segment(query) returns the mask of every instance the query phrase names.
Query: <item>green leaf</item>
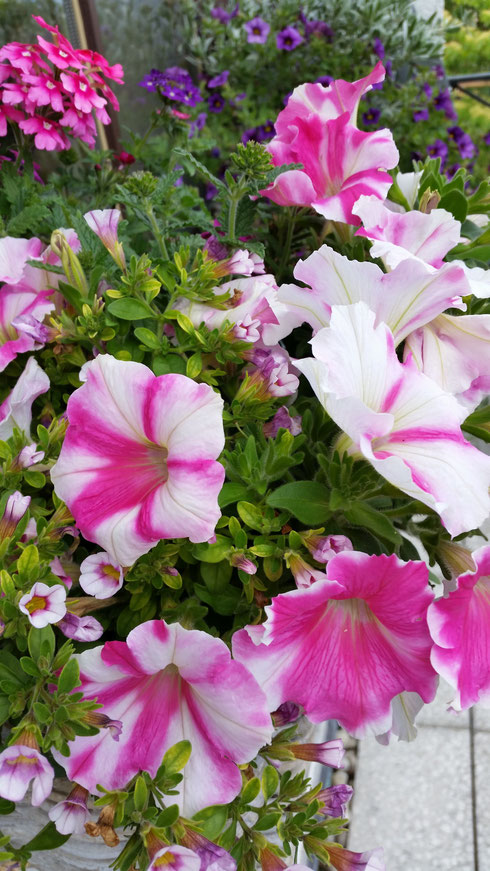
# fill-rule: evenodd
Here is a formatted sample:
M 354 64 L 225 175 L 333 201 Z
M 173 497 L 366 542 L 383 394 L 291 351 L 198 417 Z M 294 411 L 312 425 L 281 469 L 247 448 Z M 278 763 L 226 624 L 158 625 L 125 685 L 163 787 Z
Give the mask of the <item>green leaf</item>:
M 262 784 L 262 791 L 266 801 L 274 795 L 278 788 L 279 780 L 279 775 L 276 769 L 272 765 L 267 765 L 263 771 L 261 780 Z
M 231 482 L 226 482 L 223 486 L 218 497 L 218 503 L 220 508 L 223 508 L 245 498 L 247 494 L 247 489 L 243 484 Z
M 174 804 L 164 809 L 159 815 L 157 819 L 156 823 L 159 828 L 163 828 L 168 827 L 174 824 L 178 820 L 180 813 L 178 805 Z
M 79 668 L 78 662 L 74 659 L 70 659 L 63 668 L 58 679 L 58 693 L 70 693 L 75 687 L 80 685 Z
M 352 503 L 349 508 L 344 509 L 344 513 L 347 520 L 355 526 L 359 526 L 368 529 L 380 538 L 384 539 L 396 545 L 401 545 L 403 540 L 400 534 L 386 516 L 366 503 L 357 502 L 359 503 Z
M 1 798 L 0 799 L 0 815 L 7 815 L 13 812 L 16 806 L 14 802 Z
M 214 185 L 219 190 L 225 190 L 225 186 L 222 181 L 212 174 L 207 167 L 194 157 L 194 155 L 182 148 L 177 147 L 173 149 L 173 153 L 185 159 L 190 166 L 210 183 Z
M 206 587 L 200 584 L 194 583 L 194 592 L 200 600 L 211 606 L 216 613 L 225 616 L 229 616 L 235 613 L 242 595 L 241 591 L 230 585 L 226 589 L 216 592 L 212 592 Z
M 39 564 L 39 555 L 36 545 L 30 544 L 24 549 L 17 562 L 17 570 L 25 579 L 29 579 L 37 569 Z
M 196 378 L 200 373 L 202 369 L 202 355 L 200 351 L 197 351 L 188 358 L 186 366 L 186 375 L 190 378 Z
M 148 798 L 148 789 L 144 777 L 141 775 L 139 775 L 136 780 L 134 791 L 134 806 L 137 811 L 143 811 L 146 805 Z
M 165 753 L 162 764 L 165 766 L 165 772 L 167 775 L 176 773 L 185 767 L 191 755 L 192 749 L 191 742 L 184 740 L 177 743 Z
M 476 436 L 486 442 L 490 442 L 490 404 L 482 408 L 475 411 L 468 416 L 462 425 L 462 429 L 466 432 Z
M 31 841 L 24 845 L 23 850 L 30 851 L 30 852 L 54 849 L 64 844 L 72 835 L 62 835 L 57 831 L 53 822 L 49 822 Z
M 215 542 L 211 544 L 203 543 L 194 545 L 193 550 L 193 555 L 200 561 L 211 563 L 216 563 L 220 562 L 225 558 L 229 551 L 231 546 L 231 542 L 229 538 L 217 534 Z
M 139 320 L 150 317 L 154 318 L 155 314 L 147 303 L 142 300 L 127 297 L 119 299 L 113 301 L 107 306 L 107 310 L 116 317 L 123 320 Z
M 52 659 L 55 651 L 56 643 L 54 632 L 52 626 L 48 625 L 42 628 L 31 627 L 28 637 L 28 648 L 31 656 L 36 663 L 41 656 L 45 656 L 48 661 Z
M 83 304 L 86 300 L 83 299 L 79 291 L 71 285 L 63 281 L 59 281 L 58 289 L 62 294 L 78 313 L 81 313 Z
M 35 677 L 40 677 L 40 672 L 37 666 L 33 660 L 29 657 L 24 656 L 19 659 L 21 667 L 26 674 Z
M 8 719 L 10 710 L 10 702 L 8 698 L 4 695 L 0 695 L 0 726 Z
M 49 708 L 46 704 L 39 702 L 33 702 L 33 708 L 36 719 L 40 724 L 45 724 L 49 722 L 51 718 L 51 712 Z
M 466 198 L 462 192 L 458 190 L 451 190 L 443 195 L 438 205 L 438 209 L 445 209 L 451 213 L 459 221 L 464 222 L 468 211 L 468 206 Z
M 264 831 L 275 828 L 275 827 L 281 818 L 281 811 L 272 812 L 265 814 L 262 818 L 258 819 L 254 826 L 254 830 L 259 831 Z
M 240 517 L 246 525 L 253 529 L 260 531 L 263 529 L 264 519 L 263 511 L 254 504 L 244 501 L 237 502 L 237 510 Z
M 38 489 L 42 488 L 46 482 L 46 477 L 42 472 L 30 469 L 29 469 L 24 472 L 24 478 L 27 484 L 32 487 Z
M 271 507 L 290 511 L 296 518 L 306 525 L 312 527 L 320 525 L 326 521 L 331 515 L 329 504 L 329 490 L 319 482 L 311 481 L 296 481 L 279 487 L 267 497 L 267 504 Z
M 217 806 L 212 806 L 205 808 L 197 813 L 193 818 L 197 822 L 205 837 L 212 841 L 216 841 L 227 822 L 229 809 L 227 805 L 221 805 Z
M 258 777 L 254 777 L 250 779 L 244 787 L 241 794 L 241 799 L 242 803 L 246 805 L 252 803 L 258 795 L 260 791 L 261 787 L 261 783 Z
M 153 350 L 160 350 L 162 345 L 161 341 L 158 338 L 154 332 L 147 328 L 143 327 L 139 327 L 134 330 L 135 337 L 149 348 Z

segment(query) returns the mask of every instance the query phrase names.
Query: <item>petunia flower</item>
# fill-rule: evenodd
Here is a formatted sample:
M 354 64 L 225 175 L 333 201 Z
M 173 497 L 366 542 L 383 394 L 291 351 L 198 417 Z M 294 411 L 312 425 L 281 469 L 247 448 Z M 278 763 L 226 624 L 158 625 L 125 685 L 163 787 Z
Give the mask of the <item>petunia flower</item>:
M 269 24 L 265 20 L 258 16 L 257 16 L 243 24 L 247 35 L 247 42 L 250 43 L 264 44 L 266 42 L 271 29 Z
M 52 301 L 48 299 L 49 291 L 41 292 L 17 290 L 4 286 L 0 291 L 0 372 L 19 354 L 41 347 L 44 342 L 38 341 L 30 335 L 31 329 L 24 331 L 20 328 L 16 328 L 12 323 L 20 316 L 30 316 L 37 322 L 41 323 L 46 315 L 54 309 Z
M 286 406 L 281 406 L 270 421 L 263 425 L 263 432 L 266 438 L 275 438 L 280 428 L 287 429 L 293 435 L 299 435 L 302 430 L 301 415 L 291 416 Z
M 352 211 L 352 207 L 362 194 L 373 194 L 381 199 L 385 198 L 393 180 L 386 171 L 398 163 L 399 156 L 390 131 L 386 129 L 369 132 L 360 131 L 351 122 L 348 111 L 326 122 L 321 114 L 312 112 L 305 117 L 299 116 L 291 120 L 286 131 L 276 122 L 277 135 L 266 145 L 275 166 L 291 163 L 303 163 L 303 169 L 288 170 L 280 174 L 271 186 L 260 192 L 280 205 L 310 206 L 325 218 L 353 224 L 358 222 Z
M 158 871 L 158 869 L 165 868 L 169 871 L 200 871 L 201 859 L 192 849 L 176 844 L 171 845 L 162 847 L 153 854 L 151 861 L 148 867 L 148 871 Z
M 185 834 L 180 837 L 183 845 L 193 850 L 199 857 L 201 862 L 199 871 L 236 871 L 236 863 L 228 851 L 209 840 L 200 833 L 185 825 Z
M 41 256 L 43 245 L 40 239 L 36 237 L 28 239 L 5 236 L 0 239 L 0 281 L 10 285 L 16 285 L 27 282 L 27 275 L 30 268 L 27 265 L 27 261 L 37 259 Z
M 84 214 L 84 218 L 89 227 L 98 237 L 111 256 L 123 272 L 126 268 L 125 257 L 122 244 L 118 240 L 118 225 L 121 218 L 121 212 L 117 209 L 107 209 L 103 210 L 93 210 Z
M 362 302 L 349 306 L 333 306 L 330 327 L 320 331 L 311 341 L 315 358 L 296 360 L 294 365 L 305 374 L 324 408 L 348 437 L 349 450 L 367 459 L 379 474 L 412 498 L 418 500 L 437 512 L 452 537 L 477 527 L 490 515 L 488 489 L 490 482 L 490 459 L 464 439 L 460 426 L 468 411 L 409 361 L 402 366 L 396 355 L 392 333 L 384 323 L 374 326 L 375 314 Z
M 302 540 L 316 561 L 325 564 L 337 554 L 345 550 L 353 551 L 353 546 L 351 540 L 344 535 L 335 535 L 321 536 L 317 534 L 310 533 L 310 534 L 302 534 Z
M 85 823 L 90 819 L 90 813 L 87 806 L 88 791 L 76 783 L 74 787 L 66 798 L 52 807 L 48 812 L 49 819 L 55 824 L 56 829 L 59 833 L 64 835 L 85 833 Z
M 66 587 L 59 584 L 49 586 L 41 582 L 36 582 L 32 587 L 29 593 L 23 595 L 19 601 L 19 609 L 23 614 L 27 615 L 30 623 L 36 628 L 43 628 L 49 624 L 56 623 L 64 617 L 66 613 Z
M 113 565 L 107 553 L 103 552 L 99 552 L 88 557 L 80 564 L 80 572 L 79 583 L 84 592 L 99 599 L 106 599 L 113 595 L 122 587 L 124 578 L 123 571 L 120 565 Z
M 295 27 L 289 25 L 279 32 L 276 36 L 276 45 L 279 50 L 291 51 L 298 47 L 304 40 L 303 36 L 300 33 Z
M 327 787 L 316 794 L 315 798 L 322 803 L 318 813 L 324 816 L 335 818 L 346 818 L 346 806 L 352 797 L 353 793 L 353 788 L 345 784 L 339 784 L 333 786 Z
M 7 499 L 3 514 L 0 520 L 0 541 L 12 536 L 19 522 L 22 518 L 30 505 L 31 500 L 31 496 L 23 496 L 20 491 L 14 491 Z
M 428 568 L 421 562 L 403 562 L 395 556 L 371 556 L 358 552 L 342 552 L 327 563 L 325 579 L 317 581 L 307 589 L 296 590 L 274 597 L 270 606 L 266 606 L 267 621 L 259 626 L 249 626 L 233 635 L 233 655 L 251 671 L 266 694 L 272 711 L 285 701 L 292 701 L 304 706 L 307 717 L 314 723 L 336 718 L 352 735 L 360 737 L 369 732 L 385 732 L 392 724 L 391 700 L 403 690 L 417 691 L 427 701 L 432 701 L 436 691 L 437 677 L 430 663 L 431 642 L 426 619 L 427 609 L 432 597 L 427 584 Z
M 170 374 L 156 377 L 144 364 L 116 360 L 112 355 L 102 354 L 84 368 L 87 382 L 70 396 L 67 409 L 69 424 L 59 459 L 50 472 L 57 495 L 66 502 L 85 538 L 100 545 L 115 563 L 124 566 L 130 565 L 163 538 L 188 538 L 192 541 L 208 541 L 221 514 L 216 500 L 224 479 L 224 468 L 216 460 L 223 448 L 222 399 L 208 385 L 196 383 L 186 376 Z
M 30 783 L 32 781 L 32 791 L 31 804 L 36 807 L 42 804 L 51 792 L 54 778 L 54 771 L 47 759 L 40 753 L 38 747 L 22 743 L 9 745 L 0 755 L 0 797 L 13 802 L 19 802 L 24 798 Z M 27 735 L 24 740 L 30 740 Z
M 439 598 L 430 606 L 428 618 L 430 631 L 434 642 L 431 658 L 434 668 L 457 692 L 451 706 L 457 710 L 465 710 L 478 702 L 484 707 L 490 707 L 490 546 L 486 545 L 472 553 L 477 571 L 463 574 L 457 579 L 457 589 L 449 593 L 448 598 Z
M 7 440 L 13 433 L 15 427 L 29 437 L 32 418 L 32 404 L 37 397 L 49 390 L 50 384 L 49 378 L 39 365 L 35 357 L 31 356 L 12 390 L 0 405 L 0 440 Z
M 57 628 L 67 637 L 74 640 L 85 642 L 89 642 L 97 640 L 102 636 L 104 629 L 100 622 L 90 615 L 81 617 L 67 611 L 64 616 L 57 624 Z
M 184 778 L 173 801 L 177 801 L 183 815 L 191 816 L 203 807 L 230 802 L 241 790 L 241 776 L 237 765 L 248 762 L 272 736 L 272 725 L 264 696 L 253 678 L 241 664 L 233 661 L 224 642 L 198 630 L 186 630 L 178 624 L 167 625 L 164 621 L 157 620 L 143 623 L 130 632 L 126 642 L 108 642 L 104 646 L 85 651 L 78 658 L 84 698 L 96 698 L 102 706 L 101 713 L 122 721 L 122 732 L 118 743 L 104 730 L 94 737 L 78 737 L 70 745 L 69 759 L 56 753 L 56 758 L 65 768 L 69 777 L 94 792 L 99 783 L 108 789 L 121 789 L 138 771 L 143 770 L 154 776 L 167 749 L 184 738 L 192 744 L 191 758 L 183 770 Z

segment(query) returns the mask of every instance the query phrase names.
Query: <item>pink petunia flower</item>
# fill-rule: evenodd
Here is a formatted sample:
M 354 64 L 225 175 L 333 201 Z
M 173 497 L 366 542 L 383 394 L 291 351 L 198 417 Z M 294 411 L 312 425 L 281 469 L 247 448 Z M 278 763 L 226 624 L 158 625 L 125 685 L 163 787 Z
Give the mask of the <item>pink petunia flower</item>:
M 49 378 L 39 365 L 34 357 L 30 357 L 22 373 L 19 377 L 13 389 L 0 406 L 0 439 L 5 440 L 11 436 L 15 427 L 29 437 L 32 418 L 32 404 L 37 397 L 49 390 L 50 385 Z
M 66 588 L 62 585 L 58 584 L 49 586 L 41 582 L 36 582 L 32 587 L 29 593 L 23 595 L 19 601 L 19 609 L 23 614 L 27 615 L 30 623 L 36 628 L 43 628 L 49 624 L 56 623 L 64 617 L 66 613 Z
M 65 768 L 69 777 L 93 792 L 99 783 L 109 789 L 122 788 L 141 769 L 154 776 L 168 747 L 185 738 L 191 742 L 192 754 L 183 771 L 184 779 L 176 788 L 179 794 L 172 799 L 178 802 L 182 815 L 189 816 L 208 805 L 229 803 L 241 790 L 241 776 L 237 764 L 247 763 L 272 736 L 272 725 L 264 695 L 249 672 L 239 663 L 232 661 L 225 643 L 199 630 L 186 630 L 178 624 L 167 625 L 164 621 L 157 620 L 143 623 L 130 632 L 126 642 L 110 642 L 82 653 L 79 658 L 82 689 L 86 698 L 96 698 L 103 706 L 101 712 L 122 722 L 122 731 L 118 743 L 104 730 L 94 737 L 78 737 L 71 743 L 69 759 L 55 752 L 56 758 Z
M 32 780 L 32 806 L 38 806 L 51 794 L 54 776 L 53 768 L 44 756 L 34 747 L 19 743 L 7 747 L 0 755 L 0 797 L 15 802 L 22 801 Z
M 479 526 L 490 513 L 488 489 L 490 482 L 490 459 L 464 439 L 460 427 L 468 411 L 409 361 L 402 365 L 396 355 L 392 333 L 383 322 L 375 327 L 375 315 L 363 301 L 350 306 L 333 306 L 329 328 L 322 329 L 311 341 L 315 358 L 295 361 L 295 366 L 305 374 L 324 408 L 347 436 L 344 450 L 367 459 L 378 473 L 409 496 L 420 501 L 438 513 L 450 534 L 454 536 Z
M 316 581 L 311 587 L 276 596 L 266 608 L 267 622 L 260 626 L 249 626 L 233 635 L 233 654 L 250 670 L 266 693 L 272 711 L 287 699 L 303 705 L 307 716 L 313 723 L 336 718 L 352 734 L 360 737 L 368 731 L 386 732 L 392 723 L 391 700 L 403 690 L 417 691 L 425 701 L 432 701 L 436 691 L 437 677 L 430 663 L 431 642 L 426 619 L 427 609 L 432 597 L 427 584 L 428 568 L 421 562 L 403 562 L 395 556 L 370 556 L 363 553 L 346 551 L 335 556 L 326 566 L 326 579 Z
M 90 819 L 90 813 L 87 806 L 88 791 L 76 783 L 74 787 L 66 798 L 52 807 L 48 813 L 49 819 L 55 823 L 56 830 L 61 834 L 65 835 L 74 834 L 85 834 L 85 823 Z
M 27 260 L 35 260 L 40 258 L 43 247 L 41 240 L 36 237 L 28 239 L 11 237 L 7 236 L 0 239 L 0 281 L 7 283 L 9 285 L 23 285 L 28 284 L 30 289 L 33 289 L 27 276 L 31 276 L 33 269 L 27 265 Z
M 490 707 L 490 546 L 485 545 L 472 554 L 477 568 L 475 572 L 461 575 L 457 581 L 457 589 L 449 593 L 448 598 L 439 598 L 430 606 L 428 618 L 430 631 L 434 642 L 431 658 L 434 669 L 457 691 L 452 705 L 455 710 L 464 710 L 478 702 L 484 707 Z
M 30 330 L 24 331 L 20 328 L 16 328 L 13 324 L 17 317 L 27 315 L 41 323 L 47 313 L 52 311 L 54 307 L 52 302 L 47 299 L 47 292 L 38 293 L 30 291 L 18 291 L 4 287 L 0 291 L 0 372 L 19 354 L 41 347 L 43 343 L 38 341 L 29 334 Z
M 105 599 L 115 594 L 123 586 L 124 575 L 121 566 L 112 564 L 108 554 L 104 552 L 99 552 L 88 557 L 81 563 L 79 583 L 81 587 L 87 594 L 99 599 Z
M 216 460 L 223 448 L 222 399 L 208 386 L 181 375 L 156 376 L 141 363 L 119 361 L 107 354 L 100 355 L 84 369 L 88 382 L 71 395 L 67 410 L 69 425 L 59 459 L 50 472 L 56 492 L 70 508 L 84 537 L 104 548 L 114 563 L 124 566 L 130 565 L 163 538 L 187 537 L 192 541 L 208 541 L 221 514 L 216 500 L 224 479 L 224 468 Z

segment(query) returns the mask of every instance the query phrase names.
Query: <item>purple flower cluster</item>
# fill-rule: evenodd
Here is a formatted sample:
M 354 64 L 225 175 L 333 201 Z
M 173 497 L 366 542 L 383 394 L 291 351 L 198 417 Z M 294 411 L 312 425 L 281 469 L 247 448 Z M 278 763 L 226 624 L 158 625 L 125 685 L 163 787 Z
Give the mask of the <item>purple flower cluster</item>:
M 459 150 L 462 159 L 471 159 L 476 155 L 477 149 L 469 134 L 465 132 L 462 128 L 457 125 L 448 128 L 448 133 L 450 137 L 455 143 Z
M 439 111 L 444 111 L 446 117 L 450 120 L 457 120 L 457 114 L 454 108 L 450 93 L 449 88 L 444 89 L 439 91 L 438 95 L 434 98 L 434 108 Z
M 448 156 L 448 147 L 446 143 L 442 140 L 438 138 L 432 143 L 427 146 L 426 150 L 428 155 L 432 158 L 440 158 L 443 166 Z
M 139 84 L 142 87 L 151 92 L 157 91 L 162 96 L 172 101 L 183 104 L 190 107 L 194 107 L 197 103 L 202 101 L 202 97 L 199 90 L 194 84 L 188 71 L 180 67 L 174 66 L 161 71 L 153 68 L 143 79 Z
M 279 50 L 292 51 L 305 40 L 296 28 L 292 26 L 288 26 L 276 35 L 276 45 Z
M 264 124 L 245 130 L 242 136 L 242 143 L 245 144 L 251 140 L 261 143 L 268 141 L 274 136 L 275 132 L 274 122 L 267 120 Z
M 239 5 L 237 2 L 234 8 L 231 12 L 229 12 L 218 6 L 213 7 L 211 11 L 211 17 L 219 21 L 224 24 L 227 24 L 232 19 L 238 15 L 239 11 Z
M 304 27 L 304 35 L 307 40 L 314 36 L 322 37 L 329 42 L 331 42 L 334 36 L 334 31 L 326 22 L 316 19 L 309 20 L 302 11 L 300 11 L 299 18 Z

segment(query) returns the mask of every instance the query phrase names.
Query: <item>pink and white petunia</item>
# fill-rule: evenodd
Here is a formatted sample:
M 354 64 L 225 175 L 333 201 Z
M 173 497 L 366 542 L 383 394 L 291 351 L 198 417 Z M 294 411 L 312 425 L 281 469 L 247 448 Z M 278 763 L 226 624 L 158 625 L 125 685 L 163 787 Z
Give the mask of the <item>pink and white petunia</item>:
M 0 290 L 0 372 L 20 353 L 32 350 L 41 347 L 43 343 L 36 340 L 28 331 L 24 331 L 19 327 L 13 326 L 13 321 L 22 316 L 41 324 L 46 314 L 52 311 L 54 307 L 52 302 L 48 299 L 46 292 L 39 293 L 32 291 L 17 290 L 4 287 Z
M 49 624 L 56 623 L 62 619 L 66 613 L 66 587 L 60 584 L 49 586 L 41 582 L 36 582 L 32 587 L 29 593 L 23 595 L 19 601 L 19 609 L 23 614 L 27 615 L 30 622 L 35 628 L 43 628 Z
M 490 314 L 457 316 L 442 314 L 429 323 L 410 334 L 406 340 L 404 352 L 406 357 L 411 355 L 419 369 L 441 386 L 446 391 L 455 395 L 466 408 L 468 413 L 478 406 L 482 399 L 490 393 Z
M 168 869 L 168 871 L 200 871 L 201 861 L 199 856 L 192 850 L 181 845 L 173 844 L 168 846 L 164 846 L 155 852 L 148 867 L 148 871 L 156 871 L 163 868 Z
M 373 241 L 371 250 L 372 256 L 381 258 L 389 268 L 393 268 L 407 258 L 421 261 L 437 269 L 442 266 L 444 256 L 461 241 L 461 223 L 454 218 L 452 214 L 443 209 L 433 209 L 429 214 L 414 210 L 400 214 L 391 210 L 377 198 L 372 196 L 362 196 L 353 208 L 353 213 L 362 219 L 363 227 L 355 234 L 367 237 Z
M 6 236 L 0 239 L 0 281 L 12 285 L 16 285 L 23 281 L 28 260 L 35 259 L 39 259 L 43 248 L 41 240 L 36 237 L 29 239 L 18 238 Z
M 124 576 L 121 566 L 112 564 L 109 555 L 105 552 L 99 552 L 88 557 L 80 564 L 80 572 L 79 583 L 81 587 L 87 594 L 99 599 L 106 599 L 113 595 L 123 586 Z
M 333 120 L 325 121 L 317 114 L 295 118 L 283 133 L 275 137 L 267 146 L 274 165 L 279 166 L 288 163 L 302 163 L 304 168 L 300 170 L 288 170 L 279 175 L 272 186 L 260 192 L 280 205 L 310 206 L 327 219 L 354 224 L 360 223 L 351 209 L 362 195 L 373 195 L 382 199 L 386 197 L 393 180 L 386 170 L 396 166 L 399 156 L 390 131 L 386 129 L 370 132 L 362 132 L 350 123 L 350 115 L 346 112 Z
M 196 328 L 203 323 L 211 330 L 222 327 L 226 320 L 233 326 L 233 331 L 237 339 L 249 342 L 257 342 L 261 338 L 266 326 L 270 324 L 278 325 L 278 321 L 275 314 L 275 302 L 278 288 L 272 275 L 261 275 L 232 280 L 215 288 L 215 293 L 218 298 L 227 294 L 228 298 L 219 303 L 219 308 L 207 303 L 197 302 L 184 298 L 177 299 L 173 307 L 186 314 Z
M 490 546 L 486 545 L 472 553 L 477 568 L 475 572 L 461 575 L 457 582 L 457 589 L 449 593 L 448 598 L 439 598 L 430 606 L 428 618 L 430 631 L 434 642 L 431 658 L 434 668 L 457 692 L 451 707 L 457 710 L 464 710 L 478 702 L 484 707 L 490 707 Z
M 50 809 L 48 813 L 49 819 L 55 823 L 56 830 L 61 834 L 65 835 L 72 834 L 85 834 L 85 823 L 90 819 L 90 813 L 87 806 L 88 791 L 76 783 L 67 798 L 59 802 Z
M 426 617 L 432 595 L 428 587 L 428 569 L 422 562 L 403 562 L 395 556 L 371 556 L 358 552 L 343 552 L 332 558 L 326 568 L 327 579 L 317 581 L 307 589 L 296 590 L 276 596 L 266 608 L 267 621 L 259 626 L 249 626 L 233 635 L 233 655 L 250 670 L 266 693 L 271 711 L 287 700 L 303 705 L 307 716 L 313 723 L 335 718 L 353 735 L 360 737 L 369 732 L 386 732 L 392 725 L 391 699 L 405 690 L 417 692 L 427 701 L 432 701 L 436 691 L 437 677 L 430 663 L 431 642 Z
M 118 225 L 121 218 L 121 212 L 117 209 L 107 209 L 103 210 L 96 210 L 90 211 L 84 214 L 84 218 L 90 228 L 98 237 L 120 268 L 124 271 L 126 267 L 123 246 L 118 240 Z
M 0 754 L 0 797 L 15 802 L 19 802 L 24 798 L 31 781 L 33 781 L 31 802 L 33 806 L 38 806 L 51 794 L 54 776 L 54 770 L 46 758 L 34 747 L 20 743 L 9 746 Z
M 29 437 L 32 418 L 32 404 L 37 397 L 49 390 L 50 385 L 49 378 L 39 365 L 34 357 L 30 357 L 22 373 L 19 377 L 13 389 L 0 406 L 0 440 L 6 440 L 11 436 L 15 427 Z
M 414 499 L 418 500 L 438 513 L 451 536 L 476 528 L 490 515 L 490 459 L 464 439 L 460 427 L 467 414 L 467 410 L 429 378 L 419 371 L 411 361 L 401 364 L 396 355 L 392 333 L 383 322 L 375 327 L 375 315 L 362 301 L 352 306 L 333 306 L 330 327 L 322 330 L 311 340 L 314 357 L 294 362 L 307 378 L 324 408 L 352 442 L 347 452 L 362 455 L 389 482 Z
M 354 82 L 348 82 L 341 79 L 332 81 L 328 86 L 317 83 L 306 83 L 296 87 L 289 97 L 286 107 L 279 114 L 275 124 L 276 134 L 287 135 L 290 126 L 295 124 L 298 118 L 307 118 L 312 114 L 318 115 L 324 122 L 337 118 L 345 112 L 349 113 L 351 123 L 356 124 L 358 105 L 363 95 L 372 89 L 373 85 L 382 82 L 385 77 L 385 69 L 379 61 L 371 72 L 365 77 Z
M 427 323 L 448 308 L 466 308 L 461 298 L 461 291 L 466 292 L 466 280 L 463 272 L 458 266 L 447 264 L 432 273 L 428 273 L 425 264 L 406 260 L 386 274 L 374 263 L 351 260 L 324 244 L 318 250 L 296 264 L 293 276 L 310 287 L 301 287 L 291 284 L 282 286 L 278 289 L 276 310 L 279 326 L 268 325 L 265 334 L 267 341 L 279 341 L 304 322 L 308 323 L 315 333 L 329 324 L 332 305 L 349 305 L 363 300 L 376 315 L 377 324 L 382 321 L 390 327 L 397 345 L 411 332 Z
M 59 459 L 50 472 L 57 495 L 66 502 L 83 536 L 101 546 L 115 565 L 128 566 L 163 538 L 187 538 L 195 542 L 207 541 L 213 533 L 220 514 L 217 499 L 225 474 L 223 466 L 216 461 L 224 445 L 222 415 L 223 399 L 207 385 L 196 383 L 186 376 L 174 374 L 156 376 L 144 364 L 120 361 L 108 354 L 100 355 L 83 369 L 88 381 L 71 395 L 67 409 L 69 424 Z
M 78 737 L 71 743 L 69 759 L 56 754 L 56 758 L 65 768 L 69 777 L 93 792 L 99 783 L 108 789 L 122 789 L 138 771 L 143 770 L 154 776 L 167 749 L 182 740 L 189 740 L 192 746 L 191 758 L 183 770 L 184 779 L 177 787 L 179 794 L 172 801 L 177 801 L 183 815 L 190 816 L 205 806 L 231 802 L 241 790 L 241 776 L 237 765 L 250 761 L 272 736 L 272 724 L 265 697 L 254 679 L 243 665 L 232 660 L 224 642 L 198 630 L 186 630 L 178 624 L 167 625 L 164 621 L 157 620 L 143 623 L 130 632 L 126 642 L 110 642 L 82 653 L 79 658 L 82 689 L 86 698 L 96 698 L 102 706 L 101 712 L 123 723 L 118 743 L 104 730 L 94 737 Z

